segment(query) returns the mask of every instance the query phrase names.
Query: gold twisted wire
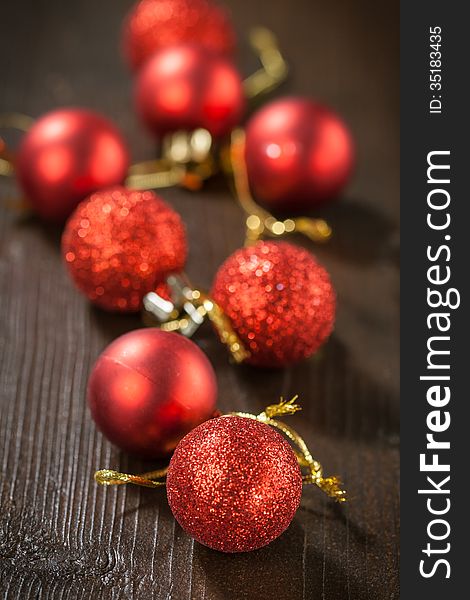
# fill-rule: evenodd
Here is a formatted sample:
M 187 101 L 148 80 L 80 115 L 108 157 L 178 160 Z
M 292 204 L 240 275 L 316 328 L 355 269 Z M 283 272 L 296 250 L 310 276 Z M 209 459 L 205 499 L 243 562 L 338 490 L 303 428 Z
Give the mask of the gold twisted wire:
M 192 289 L 189 300 L 197 310 L 202 319 L 207 316 L 215 328 L 221 341 L 228 349 L 232 357 L 237 364 L 244 362 L 251 354 L 245 347 L 243 343 L 233 328 L 229 319 L 225 314 L 221 307 L 207 294 L 197 289 Z M 190 316 L 184 316 L 176 319 L 172 319 L 161 324 L 160 329 L 171 332 L 176 331 L 184 331 L 188 326 Z
M 164 481 L 157 481 L 166 477 L 168 467 L 144 473 L 140 475 L 133 475 L 119 472 L 114 470 L 106 469 L 95 471 L 94 478 L 97 483 L 104 486 L 115 485 L 120 485 L 130 483 L 141 486 L 154 488 L 155 487 L 160 487 L 165 485 Z
M 248 418 L 259 421 L 271 426 L 281 431 L 295 446 L 294 451 L 298 460 L 299 466 L 307 469 L 307 474 L 303 474 L 303 480 L 305 484 L 314 484 L 330 497 L 334 499 L 338 502 L 346 502 L 346 492 L 342 488 L 342 484 L 340 478 L 336 476 L 323 477 L 323 468 L 320 462 L 313 458 L 304 440 L 293 428 L 286 424 L 273 418 L 274 417 L 293 414 L 302 409 L 295 402 L 299 396 L 294 396 L 292 399 L 285 401 L 281 398 L 280 403 L 269 406 L 261 413 L 257 415 L 241 412 L 233 412 L 229 414 Z
M 306 484 L 314 484 L 331 498 L 341 503 L 346 501 L 346 491 L 342 489 L 342 484 L 340 478 L 336 476 L 323 477 L 323 468 L 319 461 L 313 458 L 304 440 L 293 428 L 274 418 L 293 414 L 302 409 L 295 402 L 299 396 L 295 396 L 290 400 L 285 401 L 282 397 L 280 402 L 269 406 L 260 414 L 256 415 L 244 412 L 230 412 L 227 416 L 237 416 L 254 420 L 264 423 L 282 432 L 295 446 L 294 451 L 300 467 L 308 470 L 302 477 L 303 481 Z M 157 481 L 165 477 L 167 470 L 154 471 L 140 475 L 133 475 L 106 469 L 95 472 L 95 481 L 101 485 L 120 485 L 129 483 L 150 488 L 165 486 L 165 481 Z
M 256 27 L 251 30 L 249 36 L 249 41 L 252 48 L 258 56 L 262 67 L 245 79 L 243 83 L 245 94 L 248 98 L 253 99 L 260 95 L 271 91 L 277 87 L 286 79 L 289 69 L 287 64 L 283 57 L 278 45 L 277 39 L 269 29 L 262 27 Z
M 332 234 L 331 228 L 324 219 L 315 219 L 304 217 L 288 218 L 284 220 L 279 220 L 268 211 L 257 204 L 251 194 L 244 155 L 245 149 L 245 132 L 241 129 L 236 129 L 232 133 L 230 152 L 230 162 L 237 201 L 247 216 L 246 221 L 246 234 L 245 245 L 252 245 L 265 234 L 275 238 L 294 233 L 301 233 L 313 241 L 322 243 L 328 241 Z

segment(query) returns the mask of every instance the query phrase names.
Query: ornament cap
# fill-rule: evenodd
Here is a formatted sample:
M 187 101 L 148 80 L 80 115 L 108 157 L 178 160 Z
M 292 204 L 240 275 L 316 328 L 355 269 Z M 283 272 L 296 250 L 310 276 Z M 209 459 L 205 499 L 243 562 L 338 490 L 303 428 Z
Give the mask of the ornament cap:
M 151 292 L 144 297 L 143 303 L 146 314 L 150 315 L 156 319 L 161 329 L 165 331 L 176 331 L 187 337 L 191 337 L 208 317 L 218 333 L 219 337 L 223 344 L 227 346 L 234 361 L 240 363 L 247 359 L 250 355 L 231 325 L 230 321 L 221 308 L 214 300 L 205 293 L 192 287 L 186 276 L 173 276 L 168 277 L 167 282 L 172 298 L 172 302 L 168 302 L 155 292 Z

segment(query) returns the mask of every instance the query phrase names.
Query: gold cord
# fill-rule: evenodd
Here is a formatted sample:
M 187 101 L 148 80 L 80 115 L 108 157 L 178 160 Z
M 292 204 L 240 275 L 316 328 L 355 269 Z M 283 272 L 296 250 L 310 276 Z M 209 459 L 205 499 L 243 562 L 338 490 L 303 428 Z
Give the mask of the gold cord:
M 160 487 L 165 485 L 164 481 L 158 481 L 158 479 L 162 479 L 167 475 L 168 466 L 162 469 L 149 472 L 139 475 L 132 475 L 118 472 L 113 470 L 103 469 L 95 472 L 94 478 L 97 483 L 104 486 L 115 485 L 120 485 L 130 483 L 141 486 L 154 488 L 155 487 Z
M 263 94 L 271 91 L 280 85 L 286 78 L 288 74 L 288 66 L 279 49 L 277 39 L 271 31 L 263 27 L 258 27 L 251 30 L 249 36 L 250 45 L 257 55 L 261 64 L 261 68 L 244 80 L 243 85 L 246 96 L 251 99 Z
M 342 484 L 340 478 L 336 476 L 323 477 L 323 469 L 321 464 L 317 460 L 313 458 L 304 440 L 294 429 L 282 422 L 274 419 L 273 417 L 284 416 L 293 414 L 301 409 L 300 405 L 294 404 L 298 397 L 297 395 L 290 400 L 285 401 L 282 397 L 278 404 L 268 406 L 263 412 L 257 415 L 253 415 L 249 413 L 237 412 L 229 413 L 232 415 L 240 416 L 256 420 L 271 426 L 281 431 L 296 447 L 294 450 L 300 467 L 308 470 L 303 476 L 303 480 L 305 484 L 314 484 L 330 497 L 334 499 L 338 502 L 346 502 L 346 491 L 341 488 Z
M 165 300 L 155 292 L 151 292 L 143 298 L 143 319 L 145 324 L 152 327 L 157 324 L 160 329 L 170 332 L 178 332 L 187 337 L 191 337 L 207 317 L 214 326 L 223 344 L 227 346 L 235 363 L 241 363 L 251 355 L 234 330 L 229 319 L 218 304 L 206 293 L 194 288 L 186 274 L 182 273 L 167 278 L 167 283 L 171 292 L 171 301 Z
M 259 421 L 279 430 L 287 437 L 294 446 L 294 452 L 297 458 L 300 468 L 308 471 L 301 476 L 305 484 L 314 484 L 325 493 L 336 501 L 341 503 L 346 501 L 346 491 L 342 489 L 342 484 L 340 478 L 336 476 L 323 477 L 323 469 L 321 464 L 313 458 L 304 440 L 294 429 L 273 417 L 285 416 L 293 414 L 302 409 L 295 402 L 299 396 L 295 396 L 290 400 L 285 401 L 281 396 L 280 402 L 269 406 L 261 413 L 257 415 L 243 412 L 230 412 L 227 416 L 237 416 Z M 163 481 L 157 481 L 166 475 L 166 469 L 138 475 L 132 475 L 106 469 L 95 472 L 95 481 L 101 485 L 120 485 L 128 483 L 146 487 L 158 487 L 166 485 Z
M 265 234 L 275 238 L 294 233 L 301 233 L 315 242 L 326 242 L 331 238 L 332 230 L 324 219 L 311 219 L 306 217 L 290 218 L 280 221 L 256 203 L 251 195 L 244 155 L 245 141 L 245 135 L 243 129 L 237 129 L 232 132 L 232 137 L 230 153 L 230 160 L 237 200 L 246 215 L 246 232 L 245 245 L 252 245 Z
M 242 342 L 234 330 L 229 319 L 225 314 L 222 309 L 215 301 L 202 291 L 195 289 L 191 289 L 188 300 L 195 308 L 201 321 L 206 315 L 214 326 L 222 343 L 227 346 L 234 361 L 239 364 L 246 360 L 250 355 L 249 351 L 245 348 Z M 161 324 L 160 328 L 165 331 L 178 331 L 184 334 L 186 330 L 190 327 L 190 315 L 179 318 L 170 320 Z
M 182 131 L 175 131 L 165 136 L 162 141 L 162 158 L 154 160 L 144 161 L 131 166 L 125 183 L 129 187 L 135 189 L 152 189 L 168 187 L 179 185 L 191 190 L 197 190 L 201 188 L 204 181 L 217 171 L 217 167 L 210 152 L 213 146 L 212 136 L 207 130 L 200 128 L 190 132 Z

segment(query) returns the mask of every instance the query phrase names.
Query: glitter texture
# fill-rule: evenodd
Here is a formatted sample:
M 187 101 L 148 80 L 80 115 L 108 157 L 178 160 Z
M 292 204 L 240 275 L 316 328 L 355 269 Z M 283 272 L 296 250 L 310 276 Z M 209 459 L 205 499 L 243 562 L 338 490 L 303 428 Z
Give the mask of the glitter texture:
M 151 191 L 134 191 L 119 187 L 95 193 L 79 205 L 68 221 L 62 239 L 62 251 L 66 264 L 77 287 L 94 303 L 107 310 L 125 312 L 139 311 L 144 295 L 161 283 L 168 274 L 180 271 L 186 262 L 187 246 L 184 226 L 179 215 Z
M 191 432 L 179 443 L 171 460 L 167 478 L 167 491 L 169 503 L 174 516 L 187 533 L 206 546 L 225 552 L 240 552 L 249 551 L 265 546 L 278 537 L 290 524 L 300 503 L 302 488 L 301 473 L 292 449 L 280 434 L 267 425 L 247 418 L 235 416 L 223 416 L 203 423 Z
M 246 361 L 257 366 L 278 367 L 293 363 L 312 355 L 331 333 L 334 322 L 336 298 L 328 273 L 306 249 L 283 242 L 263 242 L 235 251 L 222 265 L 216 275 L 211 294 L 230 320 L 233 328 L 251 355 Z
M 183 43 L 195 43 L 218 54 L 232 55 L 235 47 L 235 35 L 227 12 L 212 2 L 205 0 L 142 0 L 132 9 L 125 22 L 123 34 L 123 40 L 124 50 L 129 63 L 133 69 L 137 69 L 157 50 L 163 47 Z

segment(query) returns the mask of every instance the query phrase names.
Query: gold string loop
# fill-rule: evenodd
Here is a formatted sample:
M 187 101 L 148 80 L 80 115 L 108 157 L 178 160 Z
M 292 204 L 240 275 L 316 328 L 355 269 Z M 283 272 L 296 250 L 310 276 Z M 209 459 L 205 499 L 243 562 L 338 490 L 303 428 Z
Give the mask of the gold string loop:
M 291 400 L 285 401 L 282 396 L 278 404 L 268 406 L 264 411 L 257 415 L 241 412 L 233 412 L 229 414 L 253 419 L 262 422 L 279 430 L 292 442 L 299 466 L 307 472 L 302 475 L 304 484 L 314 484 L 326 494 L 336 501 L 341 503 L 346 501 L 346 491 L 342 489 L 342 484 L 341 479 L 337 476 L 333 476 L 323 477 L 323 469 L 321 463 L 313 458 L 303 438 L 292 428 L 283 422 L 275 420 L 273 417 L 288 415 L 293 414 L 302 408 L 294 402 L 299 398 L 296 394 Z
M 245 245 L 251 245 L 266 235 L 276 238 L 295 233 L 299 233 L 304 235 L 314 242 L 324 243 L 329 240 L 332 234 L 332 229 L 324 219 L 315 219 L 304 217 L 288 218 L 281 221 L 256 203 L 251 194 L 244 155 L 245 141 L 245 132 L 241 129 L 237 129 L 232 132 L 229 167 L 232 172 L 237 201 L 247 216 L 246 223 Z
M 166 135 L 162 141 L 162 158 L 136 163 L 129 168 L 128 176 L 125 183 L 129 187 L 135 189 L 153 189 L 169 187 L 179 185 L 193 191 L 200 189 L 205 181 L 218 170 L 211 152 L 213 148 L 213 138 L 207 129 L 199 128 L 193 131 L 176 131 Z
M 222 343 L 227 347 L 233 360 L 238 364 L 246 360 L 251 355 L 234 330 L 229 319 L 218 304 L 206 293 L 198 289 L 194 289 L 186 276 L 182 274 L 177 276 L 171 276 L 167 279 L 167 283 L 172 293 L 172 301 L 165 300 L 155 292 L 151 292 L 145 296 L 143 301 L 144 309 L 144 322 L 151 326 L 155 325 L 155 318 L 161 330 L 172 332 L 178 332 L 187 337 L 191 337 L 207 317 L 211 322 L 216 330 Z M 148 319 L 149 313 L 153 319 Z
M 322 465 L 317 460 L 313 458 L 304 440 L 294 429 L 282 422 L 274 419 L 274 417 L 290 415 L 301 410 L 300 406 L 294 402 L 298 399 L 297 395 L 289 400 L 280 399 L 277 404 L 269 405 L 264 411 L 257 415 L 243 412 L 230 412 L 227 416 L 237 416 L 254 420 L 264 423 L 282 432 L 294 446 L 293 450 L 297 458 L 299 466 L 302 471 L 302 483 L 315 485 L 334 500 L 341 503 L 346 501 L 346 492 L 342 487 L 341 479 L 336 476 L 324 477 Z M 106 486 L 113 485 L 132 484 L 151 488 L 164 486 L 165 482 L 161 481 L 166 475 L 167 469 L 136 475 L 127 474 L 107 469 L 96 471 L 94 476 L 97 483 Z
M 262 27 L 256 27 L 250 31 L 249 38 L 250 45 L 257 55 L 261 64 L 261 68 L 244 80 L 243 85 L 246 96 L 251 99 L 271 91 L 280 85 L 287 77 L 289 70 L 288 66 L 281 53 L 276 37 L 269 29 Z
M 140 486 L 153 488 L 158 487 L 165 486 L 165 482 L 157 480 L 162 479 L 167 475 L 167 466 L 163 469 L 149 472 L 139 475 L 135 475 L 123 473 L 114 470 L 106 469 L 95 471 L 94 478 L 97 483 L 104 486 L 117 485 L 122 485 L 128 483 Z

